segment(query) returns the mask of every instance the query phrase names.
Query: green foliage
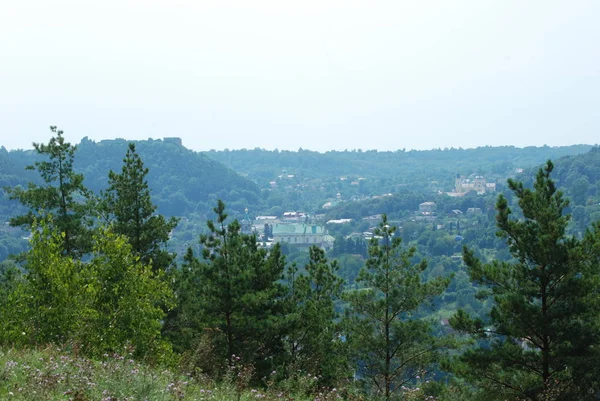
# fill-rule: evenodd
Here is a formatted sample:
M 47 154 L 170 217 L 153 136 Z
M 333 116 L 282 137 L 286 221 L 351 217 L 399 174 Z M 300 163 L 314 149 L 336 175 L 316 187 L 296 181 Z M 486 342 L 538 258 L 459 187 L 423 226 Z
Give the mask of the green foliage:
M 170 288 L 132 253 L 126 239 L 103 229 L 94 238 L 93 258 L 86 263 L 74 259 L 62 253 L 65 234 L 57 233 L 50 222 L 43 220 L 38 224 L 34 222 L 31 249 L 26 256 L 26 274 L 8 289 L 5 307 L 0 312 L 2 328 L 0 339 L 4 344 L 35 345 L 74 343 L 87 355 L 100 355 L 105 352 L 113 352 L 127 345 L 134 347 L 136 356 L 161 360 L 170 355 L 169 346 L 160 339 L 161 319 L 165 316 L 159 305 L 171 305 L 172 295 Z
M 333 385 L 341 379 L 348 375 L 348 362 L 340 328 L 338 323 L 339 317 L 334 305 L 340 298 L 344 282 L 337 274 L 339 267 L 335 261 L 328 261 L 323 250 L 313 245 L 310 249 L 310 261 L 305 267 L 305 274 L 298 275 L 296 267 L 292 265 L 288 271 L 289 295 L 290 309 L 288 313 L 290 328 L 289 333 L 286 339 L 290 356 L 289 367 L 290 372 L 300 372 L 309 373 L 320 378 L 322 384 Z
M 168 312 L 163 329 L 163 334 L 172 344 L 175 351 L 181 354 L 186 353 L 195 348 L 197 349 L 199 333 L 203 330 L 202 324 L 201 303 L 199 302 L 203 293 L 203 281 L 201 264 L 194 254 L 192 248 L 188 248 L 178 269 L 173 269 L 167 273 L 168 277 L 173 284 L 174 291 L 177 302 L 176 306 Z M 193 359 L 188 362 L 194 364 Z M 193 358 L 190 354 L 187 359 Z
M 126 237 L 130 243 L 133 253 L 139 257 L 142 264 L 151 265 L 155 271 L 164 271 L 171 263 L 174 257 L 164 248 L 170 233 L 176 226 L 179 219 L 172 217 L 167 221 L 162 215 L 155 215 L 156 208 L 151 199 L 149 186 L 146 177 L 149 171 L 144 165 L 140 157 L 136 152 L 134 143 L 130 143 L 123 164 L 121 174 L 109 171 L 109 186 L 105 194 L 104 205 L 112 225 L 113 231 Z
M 112 170 L 116 172 L 121 170 L 123 155 L 132 141 L 135 145 L 135 149 L 149 171 L 147 178 L 149 187 L 153 189 L 152 196 L 158 212 L 165 216 L 184 216 L 196 213 L 206 217 L 211 211 L 217 198 L 225 200 L 231 210 L 243 213 L 244 207 L 249 207 L 253 210 L 257 210 L 259 191 L 255 183 L 237 174 L 220 163 L 213 160 L 201 153 L 193 151 L 182 146 L 162 140 L 130 141 L 120 139 L 95 142 L 84 138 L 78 148 L 75 168 L 85 176 L 85 183 L 92 190 L 97 193 L 107 188 L 106 172 Z
M 165 315 L 161 306 L 168 308 L 175 306 L 172 290 L 163 278 L 164 272 L 154 272 L 149 265 L 142 263 L 141 259 L 132 249 L 126 238 L 103 228 L 94 239 L 93 258 L 84 268 L 81 273 L 85 283 L 83 287 L 85 290 L 83 302 L 87 305 L 88 312 L 83 320 L 75 341 L 80 342 L 86 354 L 99 356 L 104 353 L 117 351 L 125 345 L 133 347 L 133 356 L 162 361 L 170 355 L 170 345 L 161 338 L 161 321 Z
M 523 216 L 511 219 L 512 212 L 505 197 L 500 195 L 497 202 L 499 235 L 506 240 L 514 260 L 510 262 L 495 261 L 483 263 L 465 248 L 464 257 L 471 279 L 491 290 L 495 301 L 486 328 L 479 320 L 472 320 L 461 311 L 450 321 L 456 328 L 469 332 L 482 339 L 480 347 L 469 350 L 456 361 L 454 371 L 495 399 L 559 400 L 594 399 L 597 392 L 597 362 L 600 337 L 598 322 L 599 299 L 597 295 L 598 282 L 598 247 L 598 231 L 589 232 L 584 243 L 565 234 L 569 218 L 563 211 L 569 205 L 550 178 L 554 165 L 549 161 L 538 173 L 532 189 L 525 188 L 523 183 L 509 180 L 509 186 L 516 196 Z
M 38 224 L 35 220 L 32 225 L 33 235 L 31 241 L 31 249 L 26 255 L 26 263 L 27 273 L 8 292 L 6 307 L 0 311 L 0 317 L 3 328 L 0 334 L 3 343 L 29 345 L 53 343 L 60 343 L 69 340 L 81 319 L 87 313 L 85 305 L 82 301 L 82 291 L 85 287 L 80 273 L 81 263 L 63 254 L 65 234 L 59 234 L 49 221 L 43 220 Z
M 410 262 L 417 249 L 401 250 L 401 238 L 394 236 L 396 228 L 387 224 L 387 216 L 383 215 L 381 221 L 369 246 L 369 256 L 365 268 L 361 270 L 357 279 L 362 288 L 345 294 L 349 309 L 348 331 L 355 360 L 362 368 L 358 373 L 371 388 L 373 393 L 387 400 L 396 397 L 402 386 L 413 383 L 416 378 L 424 374 L 434 361 L 440 345 L 431 333 L 431 324 L 427 321 L 410 318 L 422 304 L 441 294 L 448 285 L 450 280 L 439 277 L 426 282 L 422 281 L 421 274 L 427 266 L 424 260 L 417 264 Z
M 259 247 L 255 236 L 242 234 L 238 222 L 234 221 L 226 225 L 225 205 L 220 201 L 214 210 L 217 215 L 216 223 L 211 220 L 206 222 L 211 234 L 201 236 L 200 242 L 203 246 L 203 262 L 199 267 L 202 291 L 197 301 L 200 306 L 201 326 L 214 352 L 213 366 L 204 366 L 205 369 L 213 369 L 222 373 L 240 360 L 254 369 L 254 377 L 259 378 L 265 377 L 278 363 L 278 359 L 282 356 L 283 341 L 280 328 L 284 309 L 285 288 L 280 282 L 283 276 L 285 261 L 277 244 L 269 252 Z
M 36 217 L 44 217 L 52 213 L 53 221 L 60 233 L 64 233 L 63 252 L 71 256 L 80 256 L 89 250 L 90 242 L 90 233 L 86 223 L 89 208 L 86 201 L 89 194 L 83 183 L 83 175 L 75 173 L 73 169 L 74 154 L 77 148 L 64 140 L 62 132 L 52 125 L 51 130 L 53 136 L 47 145 L 34 143 L 35 150 L 39 155 L 47 156 L 48 160 L 38 161 L 26 168 L 30 170 L 37 170 L 45 185 L 39 185 L 29 182 L 27 189 L 17 186 L 13 188 L 4 188 L 10 198 L 17 200 L 29 209 L 27 214 L 14 217 L 10 220 L 11 225 L 29 228 Z

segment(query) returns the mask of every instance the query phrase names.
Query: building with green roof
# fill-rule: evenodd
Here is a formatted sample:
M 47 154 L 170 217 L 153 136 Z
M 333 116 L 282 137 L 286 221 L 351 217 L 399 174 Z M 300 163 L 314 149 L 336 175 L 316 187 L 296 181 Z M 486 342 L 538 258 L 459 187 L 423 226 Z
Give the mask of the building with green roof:
M 324 226 L 315 224 L 299 223 L 278 223 L 274 225 L 272 230 L 274 242 L 287 243 L 291 245 L 308 246 L 314 245 L 321 246 L 326 246 L 331 242 L 332 238 L 329 234 L 328 236 Z

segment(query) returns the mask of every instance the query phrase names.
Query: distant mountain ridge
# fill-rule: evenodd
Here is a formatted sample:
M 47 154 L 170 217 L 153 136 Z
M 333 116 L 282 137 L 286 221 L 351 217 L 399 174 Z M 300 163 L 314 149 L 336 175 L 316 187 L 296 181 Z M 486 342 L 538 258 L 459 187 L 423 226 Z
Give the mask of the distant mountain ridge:
M 211 158 L 222 163 L 235 171 L 243 172 L 259 183 L 269 180 L 283 172 L 308 176 L 345 175 L 354 175 L 366 177 L 378 177 L 382 175 L 401 174 L 418 169 L 431 171 L 433 175 L 446 171 L 467 175 L 474 172 L 485 174 L 504 174 L 508 171 L 540 164 L 549 159 L 556 159 L 560 157 L 585 153 L 591 149 L 593 145 L 570 145 L 572 146 L 551 147 L 547 146 L 519 148 L 511 146 L 494 147 L 490 146 L 470 149 L 439 149 L 419 151 L 378 151 L 374 150 L 330 151 L 323 153 L 308 150 L 288 151 L 249 149 L 214 151 L 204 152 Z M 449 181 L 453 180 L 453 175 L 448 177 Z

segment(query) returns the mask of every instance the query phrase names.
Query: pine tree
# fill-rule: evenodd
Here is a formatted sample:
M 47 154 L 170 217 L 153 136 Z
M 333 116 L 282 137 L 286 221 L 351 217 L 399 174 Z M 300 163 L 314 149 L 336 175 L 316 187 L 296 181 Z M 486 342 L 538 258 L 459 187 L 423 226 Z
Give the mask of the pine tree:
M 364 268 L 359 272 L 356 282 L 363 287 L 346 294 L 346 299 L 349 304 L 349 340 L 356 362 L 362 368 L 357 372 L 372 389 L 375 394 L 387 400 L 397 397 L 400 389 L 413 381 L 431 366 L 440 345 L 431 333 L 431 324 L 426 320 L 410 318 L 425 303 L 443 292 L 449 283 L 448 279 L 438 278 L 428 282 L 422 282 L 421 274 L 427 265 L 424 260 L 416 264 L 411 263 L 417 249 L 402 250 L 400 238 L 395 236 L 396 227 L 388 226 L 386 214 L 381 221 L 369 246 L 369 257 Z
M 290 266 L 288 282 L 290 286 L 289 296 L 290 306 L 289 317 L 291 329 L 287 337 L 291 371 L 308 373 L 321 378 L 321 384 L 332 386 L 347 373 L 348 367 L 339 322 L 339 317 L 334 304 L 340 300 L 343 287 L 343 281 L 337 274 L 339 267 L 336 261 L 328 261 L 323 250 L 313 245 L 309 250 L 310 258 L 305 268 L 306 274 L 297 275 L 296 266 Z
M 255 236 L 240 233 L 240 224 L 236 221 L 226 224 L 225 204 L 219 200 L 217 206 L 214 210 L 217 215 L 216 222 L 209 220 L 207 224 L 210 234 L 201 236 L 200 242 L 203 246 L 203 262 L 200 268 L 202 280 L 202 295 L 200 301 L 200 311 L 204 333 L 208 333 L 210 343 L 214 353 L 214 361 L 226 361 L 225 365 L 209 367 L 221 371 L 234 366 L 240 357 L 242 363 L 252 366 L 255 378 L 259 379 L 269 374 L 283 354 L 283 340 L 281 330 L 281 323 L 283 318 L 285 287 L 279 282 L 283 277 L 285 261 L 277 244 L 269 252 L 259 247 Z
M 177 306 L 169 311 L 165 319 L 165 323 L 163 327 L 163 335 L 170 340 L 175 351 L 181 353 L 188 352 L 195 347 L 196 338 L 202 329 L 202 319 L 201 300 L 203 289 L 203 281 L 201 264 L 190 246 L 187 250 L 179 269 L 174 269 L 168 272 L 169 280 L 173 283 L 174 291 L 177 301 Z
M 463 254 L 471 280 L 489 289 L 495 303 L 486 321 L 471 318 L 460 310 L 451 320 L 453 327 L 470 333 L 481 341 L 481 346 L 467 351 L 454 364 L 454 371 L 483 391 L 487 399 L 559 400 L 574 400 L 597 399 L 598 355 L 600 332 L 598 325 L 599 298 L 597 294 L 598 284 L 598 248 L 592 244 L 598 243 L 598 231 L 588 233 L 584 242 L 565 234 L 570 216 L 564 212 L 569 203 L 557 189 L 550 177 L 554 165 L 550 161 L 538 172 L 532 189 L 525 188 L 522 182 L 508 180 L 508 186 L 516 196 L 522 214 L 515 217 L 505 197 L 500 195 L 496 204 L 499 236 L 505 238 L 514 259 L 509 262 L 494 261 L 484 264 L 474 256 L 473 252 L 465 248 Z
M 149 188 L 146 176 L 150 170 L 144 166 L 140 157 L 136 152 L 134 143 L 130 143 L 123 163 L 121 174 L 109 171 L 109 187 L 105 195 L 105 206 L 112 219 L 112 229 L 115 233 L 123 235 L 127 238 L 132 248 L 133 253 L 137 255 L 144 264 L 151 264 L 154 271 L 165 270 L 172 263 L 173 255 L 166 251 L 165 245 L 169 238 L 170 232 L 176 227 L 178 220 L 175 218 L 165 219 L 163 215 L 155 215 L 156 207 L 152 202 Z
M 89 192 L 83 185 L 83 175 L 74 173 L 73 166 L 76 147 L 65 141 L 63 137 L 64 132 L 51 125 L 52 137 L 47 145 L 34 143 L 33 145 L 37 153 L 43 156 L 47 156 L 49 160 L 37 162 L 27 167 L 28 170 L 37 170 L 46 184 L 38 185 L 30 182 L 26 190 L 20 187 L 5 189 L 11 199 L 15 199 L 31 209 L 27 214 L 11 218 L 9 223 L 13 226 L 21 226 L 30 228 L 36 218 L 44 219 L 50 215 L 54 216 L 50 221 L 55 224 L 58 231 L 64 234 L 63 253 L 69 256 L 80 256 L 90 250 L 91 242 L 91 232 L 89 228 L 89 208 L 88 204 Z

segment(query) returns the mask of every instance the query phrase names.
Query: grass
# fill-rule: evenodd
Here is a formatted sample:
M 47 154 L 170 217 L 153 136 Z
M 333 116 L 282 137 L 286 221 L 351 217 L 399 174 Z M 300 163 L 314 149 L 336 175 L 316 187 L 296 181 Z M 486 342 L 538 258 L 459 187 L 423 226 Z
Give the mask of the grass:
M 0 349 L 0 400 L 28 401 L 32 400 L 47 401 L 147 401 L 192 401 L 227 401 L 231 400 L 244 401 L 255 400 L 276 401 L 329 401 L 345 399 L 360 400 L 360 398 L 347 395 L 342 397 L 337 389 L 318 389 L 310 383 L 315 381 L 309 376 L 296 381 L 294 386 L 273 384 L 267 388 L 254 389 L 243 385 L 243 381 L 233 380 L 219 384 L 199 375 L 177 373 L 172 370 L 149 367 L 130 359 L 128 355 L 105 355 L 101 361 L 95 361 L 52 347 L 42 349 L 30 350 Z

